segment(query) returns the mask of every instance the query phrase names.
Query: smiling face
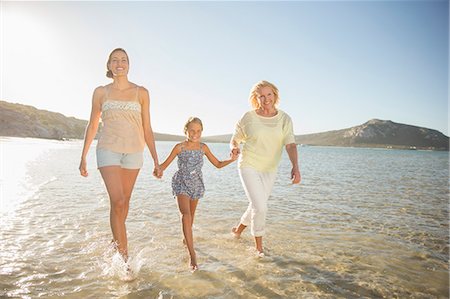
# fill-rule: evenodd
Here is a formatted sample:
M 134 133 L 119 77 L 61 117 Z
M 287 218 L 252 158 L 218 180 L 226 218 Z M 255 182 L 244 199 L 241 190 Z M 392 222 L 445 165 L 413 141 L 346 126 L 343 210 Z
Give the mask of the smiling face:
M 109 59 L 108 64 L 108 70 L 112 71 L 113 76 L 125 76 L 128 74 L 129 66 L 128 56 L 127 56 L 126 52 L 125 52 L 121 50 L 117 50 L 113 52 L 112 52 Z
M 202 132 L 203 128 L 202 125 L 196 122 L 191 122 L 187 127 L 186 134 L 188 141 L 193 142 L 200 142 Z
M 249 100 L 251 104 L 254 109 L 259 109 L 261 108 L 265 110 L 268 108 L 273 108 L 278 106 L 279 102 L 279 95 L 278 88 L 273 84 L 267 81 L 263 80 L 256 83 L 252 88 L 250 92 Z
M 275 95 L 271 87 L 267 86 L 266 86 L 259 88 L 256 93 L 259 106 L 261 108 L 265 110 L 268 109 L 273 109 L 275 106 Z

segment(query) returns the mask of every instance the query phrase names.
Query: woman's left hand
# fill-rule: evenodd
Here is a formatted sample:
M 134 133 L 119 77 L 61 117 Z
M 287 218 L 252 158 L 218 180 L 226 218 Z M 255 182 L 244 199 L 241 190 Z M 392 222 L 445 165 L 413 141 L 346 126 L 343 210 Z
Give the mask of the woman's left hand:
M 163 172 L 160 166 L 158 165 L 156 165 L 154 169 L 153 174 L 156 178 L 161 178 L 163 176 Z
M 291 178 L 292 184 L 296 184 L 300 183 L 301 179 L 301 175 L 299 169 L 295 167 L 293 167 L 291 171 Z

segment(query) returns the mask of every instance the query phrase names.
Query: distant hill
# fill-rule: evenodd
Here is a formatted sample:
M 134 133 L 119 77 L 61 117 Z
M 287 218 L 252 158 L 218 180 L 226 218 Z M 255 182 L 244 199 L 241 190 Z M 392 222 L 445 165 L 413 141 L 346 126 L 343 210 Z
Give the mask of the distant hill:
M 32 106 L 11 103 L 3 101 L 0 101 L 0 136 L 30 137 L 54 139 L 73 138 L 83 138 L 87 122 L 87 121 L 77 119 L 73 117 L 67 117 L 62 114 L 38 109 Z
M 296 136 L 296 142 L 300 144 L 311 145 L 336 146 L 369 147 L 420 149 L 443 150 L 449 150 L 449 137 L 438 131 L 421 127 L 397 123 L 387 120 L 372 119 L 364 124 L 346 129 L 313 134 L 302 135 Z
M 38 109 L 32 106 L 11 103 L 0 100 L 0 136 L 28 137 L 54 139 L 62 140 L 63 139 L 83 139 L 87 121 L 78 119 L 73 117 L 67 117 L 62 114 Z M 184 136 L 155 133 L 155 139 L 162 141 L 179 141 L 184 139 Z
M 166 134 L 154 132 L 154 137 L 156 141 L 176 141 L 180 142 L 186 139 L 186 137 L 181 135 L 176 135 Z
M 232 134 L 227 134 L 225 135 L 218 135 L 202 137 L 202 141 L 206 142 L 219 143 L 226 143 L 230 142 L 230 140 L 232 136 Z
M 370 147 L 413 149 L 449 150 L 449 137 L 438 131 L 421 127 L 397 123 L 387 120 L 372 119 L 364 124 L 346 129 L 313 134 L 301 135 L 296 135 L 296 143 L 306 145 L 331 146 Z M 36 109 L 35 107 L 19 104 L 15 104 L 0 100 L 0 136 L 30 137 L 54 139 L 83 139 L 87 121 L 65 116 L 59 113 Z M 164 134 L 154 132 L 155 139 L 159 141 L 183 141 L 185 136 Z M 206 137 L 201 138 L 206 142 L 216 142 L 229 143 L 231 134 Z
M 346 129 L 296 136 L 296 143 L 304 145 L 327 146 L 362 147 L 394 148 L 405 149 L 449 150 L 449 137 L 438 131 L 421 127 L 397 123 L 387 120 L 372 119 L 364 124 Z M 213 136 L 202 138 L 206 141 L 217 142 L 229 142 L 232 134 Z

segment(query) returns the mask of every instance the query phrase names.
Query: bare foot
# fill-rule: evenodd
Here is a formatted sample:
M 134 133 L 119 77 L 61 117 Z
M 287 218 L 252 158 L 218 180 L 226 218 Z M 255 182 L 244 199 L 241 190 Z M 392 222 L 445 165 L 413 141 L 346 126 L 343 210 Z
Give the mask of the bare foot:
M 126 272 L 124 276 L 122 278 L 123 281 L 125 281 L 129 282 L 135 280 L 137 276 L 130 266 L 130 265 L 127 264 L 126 267 Z
M 239 239 L 241 235 L 241 234 L 242 233 L 238 232 L 238 228 L 236 227 L 234 227 L 233 226 L 232 231 L 234 238 Z
M 191 272 L 196 272 L 194 271 L 198 270 L 198 266 L 196 261 L 196 257 L 192 258 L 191 256 L 190 261 L 189 267 Z
M 235 227 L 232 228 L 232 232 L 235 238 L 238 239 L 239 239 L 242 233 L 245 229 L 248 226 L 242 225 L 244 224 L 239 223 L 239 225 Z

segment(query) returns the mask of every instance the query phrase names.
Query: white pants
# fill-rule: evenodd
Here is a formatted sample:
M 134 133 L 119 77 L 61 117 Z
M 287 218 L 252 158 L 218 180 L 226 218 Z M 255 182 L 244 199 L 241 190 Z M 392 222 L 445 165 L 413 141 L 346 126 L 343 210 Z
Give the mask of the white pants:
M 267 202 L 273 187 L 275 181 L 276 173 L 268 172 L 261 172 L 251 168 L 241 168 L 239 172 L 242 184 L 247 197 L 249 201 L 249 204 L 247 209 L 241 218 L 240 223 L 251 228 L 251 234 L 256 237 L 264 236 L 265 230 L 265 225 L 267 210 Z

